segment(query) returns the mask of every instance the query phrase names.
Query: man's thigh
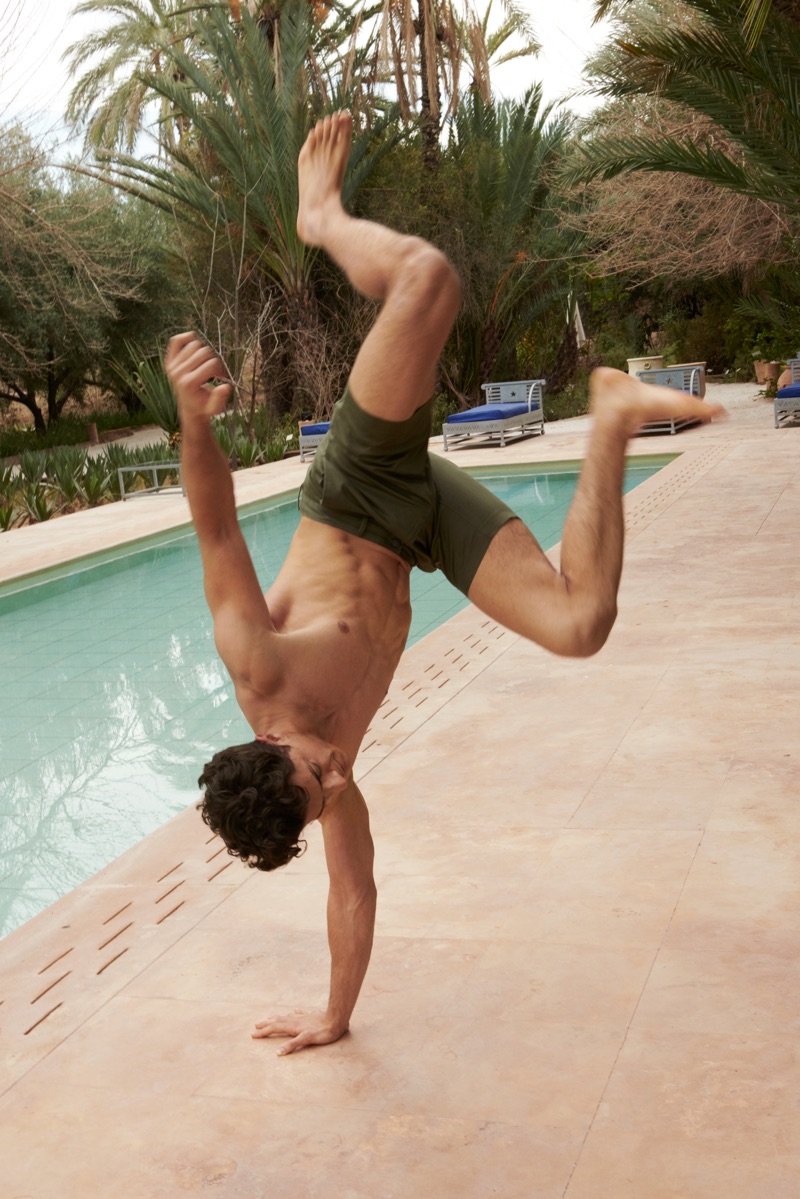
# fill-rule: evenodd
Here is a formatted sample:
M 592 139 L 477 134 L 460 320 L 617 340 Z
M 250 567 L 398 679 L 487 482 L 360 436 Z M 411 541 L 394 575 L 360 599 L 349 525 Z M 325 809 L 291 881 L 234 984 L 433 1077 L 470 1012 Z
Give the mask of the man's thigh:
M 561 645 L 569 629 L 568 594 L 566 582 L 547 558 L 533 535 L 520 519 L 515 519 L 504 525 L 494 536 L 478 568 L 468 592 L 468 597 L 475 606 L 507 628 L 555 652 L 569 652 Z
M 458 589 L 467 596 L 477 572 L 499 530 L 517 519 L 512 509 L 465 471 L 438 455 L 429 455 L 431 476 L 436 494 L 436 510 L 433 516 L 430 553 L 433 562 Z

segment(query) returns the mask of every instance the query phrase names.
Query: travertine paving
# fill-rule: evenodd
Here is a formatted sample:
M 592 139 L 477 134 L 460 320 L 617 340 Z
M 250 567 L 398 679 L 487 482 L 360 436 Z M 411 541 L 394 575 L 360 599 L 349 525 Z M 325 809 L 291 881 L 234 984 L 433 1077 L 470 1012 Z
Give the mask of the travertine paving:
M 556 660 L 468 609 L 409 651 L 366 740 L 356 771 L 372 812 L 379 900 L 376 948 L 350 1035 L 336 1045 L 278 1059 L 275 1042 L 250 1040 L 250 1025 L 273 1010 L 322 1002 L 326 992 L 325 869 L 318 835 L 303 859 L 275 875 L 256 875 L 228 857 L 191 808 L 0 944 L 0 1195 L 38 1199 L 140 1199 L 209 1194 L 231 1199 L 489 1199 L 797 1199 L 800 1173 L 800 1070 L 796 997 L 800 980 L 800 731 L 800 428 L 773 430 L 771 405 L 728 389 L 732 419 L 704 430 L 636 441 L 631 452 L 679 452 L 681 457 L 627 497 L 628 542 L 618 624 L 602 654 L 588 661 Z M 3 578 L 187 519 L 184 500 L 163 495 L 3 535 Z M 547 436 L 500 449 L 455 451 L 461 464 L 580 458 L 588 424 L 582 420 L 550 426 Z M 296 486 L 304 468 L 290 460 L 237 478 L 243 503 Z

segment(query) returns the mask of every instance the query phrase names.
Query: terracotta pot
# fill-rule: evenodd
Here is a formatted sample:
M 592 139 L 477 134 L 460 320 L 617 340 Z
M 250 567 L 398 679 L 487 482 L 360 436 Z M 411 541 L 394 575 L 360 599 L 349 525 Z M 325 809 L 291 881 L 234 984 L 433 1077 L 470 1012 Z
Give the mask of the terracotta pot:
M 786 368 L 779 377 L 777 382 L 778 390 L 791 384 L 792 380 L 792 373 L 791 368 Z
M 766 380 L 766 374 L 765 374 L 767 363 L 765 360 L 755 360 L 753 364 L 756 376 L 756 380 L 759 384 L 763 384 Z
M 663 355 L 652 355 L 644 357 L 640 357 L 628 359 L 628 374 L 633 375 L 640 371 L 663 368 L 664 363 L 664 359 Z
M 765 372 L 764 371 L 765 377 L 764 381 L 777 381 L 782 369 L 782 363 L 775 361 L 766 363 Z

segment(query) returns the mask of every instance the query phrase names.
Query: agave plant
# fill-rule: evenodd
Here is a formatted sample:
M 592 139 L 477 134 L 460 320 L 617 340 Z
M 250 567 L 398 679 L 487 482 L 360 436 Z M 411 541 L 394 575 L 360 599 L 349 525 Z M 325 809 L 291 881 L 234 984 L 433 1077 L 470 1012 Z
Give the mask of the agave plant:
M 180 422 L 176 398 L 161 365 L 162 355 L 160 349 L 155 356 L 146 356 L 136 347 L 126 342 L 126 350 L 130 360 L 138 364 L 133 372 L 123 363 L 117 360 L 114 364 L 115 371 L 140 401 L 152 420 L 157 424 L 171 437 L 180 432 Z
M 245 468 L 249 468 L 259 464 L 263 460 L 262 449 L 256 442 L 251 440 L 246 437 L 238 437 L 235 442 L 234 451 L 238 466 Z
M 31 523 L 38 523 L 46 521 L 57 513 L 59 506 L 50 488 L 43 486 L 38 482 L 26 481 L 21 488 L 19 493 L 22 508 L 27 515 Z
M 47 463 L 47 479 L 69 505 L 82 497 L 82 481 L 88 459 L 86 450 L 79 447 L 59 447 L 52 452 Z
M 19 457 L 19 474 L 25 484 L 39 485 L 47 473 L 48 459 L 46 454 L 42 451 L 32 451 L 26 450 Z
M 0 496 L 0 532 L 4 532 L 9 530 L 19 523 L 22 518 L 22 513 L 14 498 L 7 496 Z
M 112 494 L 112 474 L 107 461 L 103 455 L 87 460 L 86 469 L 81 482 L 81 494 L 86 503 L 91 507 L 95 507 Z

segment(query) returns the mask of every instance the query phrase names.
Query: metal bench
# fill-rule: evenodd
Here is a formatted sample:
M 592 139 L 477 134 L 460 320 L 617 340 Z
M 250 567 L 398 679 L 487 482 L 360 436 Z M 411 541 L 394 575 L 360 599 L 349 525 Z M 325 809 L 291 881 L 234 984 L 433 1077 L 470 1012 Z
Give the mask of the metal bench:
M 701 366 L 677 366 L 636 372 L 636 377 L 647 384 L 668 387 L 699 397 L 703 396 L 705 389 L 705 369 Z M 663 433 L 668 432 L 673 435 L 681 429 L 699 423 L 696 418 L 685 418 L 683 419 L 669 419 L 647 422 L 640 428 L 639 433 Z
M 791 371 L 791 383 L 786 387 L 779 390 L 774 401 L 774 424 L 777 429 L 781 425 L 793 423 L 800 418 L 800 357 L 787 361 L 787 366 Z
M 327 434 L 330 427 L 330 422 L 319 422 L 315 423 L 301 423 L 299 427 L 299 439 L 300 457 L 301 463 L 305 461 L 307 456 L 312 456 Z
M 505 447 L 507 435 L 520 437 L 533 433 L 544 435 L 543 390 L 545 379 L 482 384 L 481 388 L 485 397 L 485 403 L 480 406 L 450 415 L 444 423 L 442 428 L 445 453 L 449 451 L 450 446 L 474 438 L 491 440 L 499 436 L 500 445 Z
M 120 495 L 123 501 L 134 497 L 147 495 L 164 491 L 173 491 L 180 490 L 185 496 L 181 464 L 178 460 L 173 462 L 156 462 L 125 466 L 117 468 L 117 472 Z M 149 472 L 152 477 L 152 484 L 137 491 L 125 491 L 125 476 L 131 474 L 135 477 Z M 171 476 L 178 475 L 179 483 L 160 482 L 159 473 Z

